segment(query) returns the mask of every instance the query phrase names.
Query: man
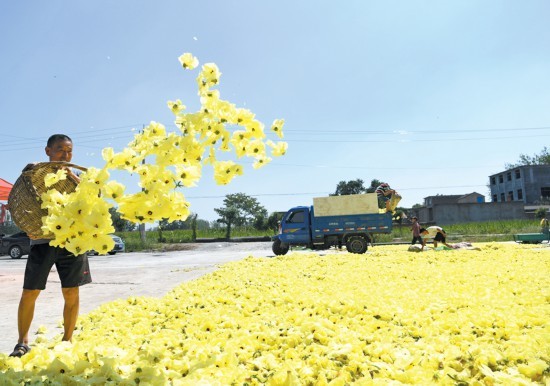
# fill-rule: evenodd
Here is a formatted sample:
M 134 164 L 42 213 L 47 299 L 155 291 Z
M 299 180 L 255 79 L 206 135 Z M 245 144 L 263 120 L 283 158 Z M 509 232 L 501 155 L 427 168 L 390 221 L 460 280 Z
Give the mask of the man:
M 28 334 L 34 315 L 35 303 L 41 291 L 45 288 L 50 269 L 55 264 L 61 282 L 64 305 L 63 315 L 64 323 L 64 333 L 62 340 L 71 341 L 78 316 L 79 306 L 79 286 L 92 282 L 91 281 L 88 259 L 86 254 L 75 256 L 65 249 L 51 246 L 48 239 L 31 240 L 31 249 L 27 261 L 25 272 L 23 288 L 18 310 L 18 342 L 10 356 L 21 357 L 30 351 Z M 63 134 L 56 134 L 49 137 L 45 151 L 50 161 L 60 161 L 71 162 L 73 146 L 71 138 Z
M 545 234 L 549 232 L 549 227 L 550 223 L 547 217 L 545 216 L 546 217 L 542 218 L 540 223 L 541 229 L 541 233 L 545 233 Z
M 420 234 L 429 238 L 433 238 L 434 239 L 433 244 L 434 244 L 434 248 L 437 248 L 438 244 L 438 242 L 442 242 L 441 243 L 449 248 L 453 248 L 453 246 L 448 244 L 446 241 L 446 233 L 443 229 L 443 228 L 436 226 L 431 226 L 426 229 L 422 228 Z
M 422 238 L 421 235 L 421 229 L 425 229 L 420 227 L 420 222 L 419 224 L 418 219 L 415 215 L 412 218 L 412 224 L 411 231 L 412 229 L 413 238 L 411 244 L 415 245 L 417 241 L 419 242 L 422 247 L 421 250 L 423 250 L 425 245 L 425 243 Z
M 392 195 L 395 194 L 395 190 L 391 189 L 388 183 L 382 183 L 376 188 L 375 193 L 377 194 L 378 200 L 378 204 L 380 209 L 386 209 L 386 211 L 391 211 L 390 204 L 390 200 Z

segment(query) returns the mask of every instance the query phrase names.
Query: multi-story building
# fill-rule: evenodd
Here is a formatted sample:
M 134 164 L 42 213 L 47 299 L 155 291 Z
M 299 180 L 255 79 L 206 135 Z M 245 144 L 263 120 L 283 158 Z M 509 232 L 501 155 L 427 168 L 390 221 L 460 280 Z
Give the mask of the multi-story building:
M 526 205 L 539 205 L 550 202 L 550 165 L 530 165 L 526 166 L 521 166 L 489 176 L 490 182 L 491 202 L 522 202 Z
M 423 206 L 412 211 L 419 217 L 420 222 L 430 223 L 449 224 L 474 221 L 521 219 L 533 218 L 534 213 L 538 208 L 543 207 L 550 209 L 550 165 L 532 165 L 528 166 L 521 166 L 489 176 L 489 185 L 491 196 L 490 202 L 486 203 L 483 195 L 475 192 L 464 195 L 439 195 L 425 197 Z

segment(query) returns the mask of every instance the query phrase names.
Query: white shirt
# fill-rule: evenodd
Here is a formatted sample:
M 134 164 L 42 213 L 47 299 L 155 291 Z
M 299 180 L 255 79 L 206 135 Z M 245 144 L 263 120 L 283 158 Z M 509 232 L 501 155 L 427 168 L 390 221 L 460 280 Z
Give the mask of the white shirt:
M 442 232 L 444 230 L 440 227 L 436 226 L 432 226 L 425 229 L 429 232 L 428 233 L 426 236 L 430 238 L 434 238 L 438 232 Z

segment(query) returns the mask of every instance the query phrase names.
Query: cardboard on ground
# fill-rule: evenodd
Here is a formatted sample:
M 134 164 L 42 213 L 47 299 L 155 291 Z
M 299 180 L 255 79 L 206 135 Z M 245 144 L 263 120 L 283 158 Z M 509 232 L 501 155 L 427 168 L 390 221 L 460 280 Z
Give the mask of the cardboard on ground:
M 313 198 L 315 216 L 355 215 L 358 214 L 379 213 L 377 195 L 376 193 L 365 193 L 367 194 L 347 195 Z

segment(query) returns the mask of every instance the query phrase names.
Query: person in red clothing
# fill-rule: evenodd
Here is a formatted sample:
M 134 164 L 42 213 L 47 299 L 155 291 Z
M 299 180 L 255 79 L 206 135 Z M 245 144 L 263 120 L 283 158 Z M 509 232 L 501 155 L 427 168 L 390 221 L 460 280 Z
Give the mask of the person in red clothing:
M 413 216 L 411 220 L 412 220 L 412 225 L 411 229 L 413 234 L 413 238 L 411 244 L 414 245 L 418 241 L 421 245 L 422 246 L 421 250 L 423 250 L 425 243 L 421 236 L 421 227 L 417 217 Z

